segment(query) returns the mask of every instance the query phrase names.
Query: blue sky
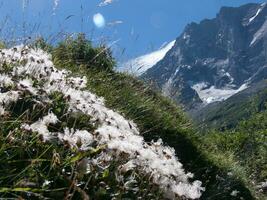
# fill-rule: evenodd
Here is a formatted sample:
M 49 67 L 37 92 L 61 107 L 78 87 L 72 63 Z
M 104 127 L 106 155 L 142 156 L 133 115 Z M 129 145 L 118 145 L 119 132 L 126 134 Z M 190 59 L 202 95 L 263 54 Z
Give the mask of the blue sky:
M 260 3 L 264 0 L 115 0 L 110 4 L 102 7 L 98 6 L 101 0 L 60 0 L 57 8 L 53 11 L 54 0 L 24 0 L 24 2 L 29 2 L 23 10 L 23 0 L 0 0 L 0 36 L 6 38 L 12 39 L 30 35 L 40 34 L 46 36 L 56 36 L 60 32 L 65 32 L 72 33 L 81 31 L 87 33 L 88 37 L 96 43 L 101 42 L 112 44 L 116 58 L 122 61 L 134 57 L 141 55 L 159 48 L 163 43 L 173 41 L 183 30 L 185 25 L 193 21 L 198 22 L 203 19 L 208 18 L 213 18 L 222 6 L 238 6 L 247 3 Z M 102 14 L 106 21 L 106 26 L 98 29 L 93 22 L 93 16 L 98 13 Z M 116 20 L 118 24 L 113 25 Z

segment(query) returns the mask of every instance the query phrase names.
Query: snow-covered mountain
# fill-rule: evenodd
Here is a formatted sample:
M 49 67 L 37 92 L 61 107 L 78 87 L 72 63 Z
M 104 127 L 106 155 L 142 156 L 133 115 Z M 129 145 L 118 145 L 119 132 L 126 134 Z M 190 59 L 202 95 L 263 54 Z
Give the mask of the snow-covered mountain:
M 194 23 L 187 25 L 183 33 L 177 39 L 173 47 L 166 53 L 165 57 L 152 67 L 145 72 L 142 77 L 147 80 L 152 80 L 161 89 L 164 94 L 185 105 L 187 109 L 192 109 L 218 101 L 222 101 L 262 80 L 267 78 L 267 6 L 264 2 L 263 4 L 247 4 L 238 8 L 228 7 L 222 7 L 220 11 L 214 19 L 205 19 L 198 24 Z
M 121 72 L 126 72 L 134 75 L 139 76 L 163 59 L 167 52 L 174 46 L 175 40 L 165 45 L 158 50 L 155 51 L 147 54 L 130 60 L 125 63 L 120 64 L 120 66 L 116 69 Z

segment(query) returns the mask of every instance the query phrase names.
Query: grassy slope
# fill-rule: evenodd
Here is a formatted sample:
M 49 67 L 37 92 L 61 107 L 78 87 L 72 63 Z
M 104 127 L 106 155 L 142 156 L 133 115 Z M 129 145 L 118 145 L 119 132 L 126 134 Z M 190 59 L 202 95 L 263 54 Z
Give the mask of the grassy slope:
M 214 128 L 223 130 L 226 129 L 235 128 L 240 121 L 248 119 L 252 115 L 256 113 L 260 112 L 265 109 L 265 103 L 267 100 L 267 91 L 266 89 L 267 83 L 265 79 L 257 84 L 235 95 L 223 102 L 218 103 L 209 105 L 201 110 L 192 115 L 197 126 L 202 127 Z
M 53 101 L 46 101 L 40 104 L 35 102 L 34 98 L 40 98 L 39 94 L 36 97 L 29 92 L 26 91 L 21 94 L 23 98 L 19 99 L 16 103 L 5 105 L 8 113 L 0 116 L 0 197 L 6 198 L 19 197 L 30 199 L 44 199 L 44 197 L 51 199 L 63 199 L 63 197 L 67 197 L 75 199 L 110 199 L 110 196 L 116 194 L 116 199 L 128 198 L 132 199 L 138 196 L 145 199 L 162 199 L 160 190 L 155 190 L 157 187 L 150 182 L 145 174 L 138 174 L 136 183 L 141 189 L 137 191 L 126 189 L 123 183 L 116 178 L 115 170 L 120 164 L 124 162 L 123 155 L 119 157 L 107 167 L 104 168 L 95 166 L 90 169 L 90 173 L 85 173 L 84 158 L 94 158 L 94 156 L 102 152 L 101 146 L 90 150 L 86 152 L 79 151 L 75 148 L 71 148 L 68 143 L 60 143 L 56 140 L 51 141 L 51 143 L 43 143 L 40 137 L 20 128 L 23 123 L 27 123 L 31 124 L 35 122 L 51 111 L 57 115 L 60 123 L 54 124 L 48 127 L 49 131 L 56 132 L 62 132 L 64 127 L 71 127 L 75 129 L 87 130 L 93 132 L 96 128 L 89 122 L 91 118 L 81 113 L 69 114 L 65 114 L 68 109 L 68 104 L 62 94 L 58 92 L 52 94 L 48 97 Z M 0 73 L 8 73 L 13 67 L 4 61 L 1 65 Z M 14 86 L 2 86 L 1 92 L 12 90 Z M 44 84 L 36 80 L 35 84 Z M 134 174 L 128 173 L 129 178 Z M 14 80 L 18 78 L 13 76 Z
M 267 126 L 266 127 L 267 119 L 266 105 L 267 99 L 266 79 L 263 81 L 244 91 L 235 95 L 227 100 L 216 105 L 212 105 L 200 112 L 200 114 L 195 116 L 195 120 L 196 126 L 200 127 L 203 143 L 201 148 L 213 153 L 207 155 L 212 156 L 214 160 L 219 160 L 223 165 L 227 166 L 246 182 L 249 187 L 254 187 L 267 180 L 267 167 L 266 156 L 267 148 L 266 144 L 267 140 L 266 134 Z
M 100 96 L 104 97 L 108 106 L 123 113 L 126 117 L 135 121 L 138 125 L 146 140 L 150 141 L 154 139 L 162 138 L 164 142 L 173 147 L 174 147 L 179 158 L 184 165 L 185 169 L 195 174 L 195 178 L 201 180 L 206 188 L 206 192 L 203 194 L 202 199 L 235 199 L 229 194 L 234 190 L 241 191 L 236 198 L 242 197 L 246 199 L 253 199 L 249 192 L 243 184 L 248 182 L 246 177 L 242 173 L 238 173 L 234 170 L 237 166 L 235 160 L 228 159 L 228 155 L 223 152 L 218 153 L 215 149 L 206 148 L 206 144 L 204 144 L 203 138 L 199 137 L 198 132 L 193 127 L 180 108 L 170 101 L 158 94 L 154 92 L 140 81 L 134 78 L 124 74 L 115 73 L 109 70 L 96 70 L 97 66 L 92 63 L 88 66 L 87 63 L 80 63 L 80 58 L 75 57 L 76 51 L 73 52 L 72 48 L 67 46 L 72 46 L 67 43 L 66 47 L 63 52 L 59 47 L 53 52 L 54 61 L 57 65 L 71 70 L 78 75 L 86 75 L 88 79 L 88 89 Z M 78 62 L 80 67 L 74 67 L 68 63 L 73 63 L 73 56 Z M 88 57 L 83 53 L 87 51 L 79 51 L 79 55 L 83 57 Z M 233 170 L 234 174 L 232 177 L 228 172 Z M 247 184 L 247 185 L 254 194 L 253 188 Z M 238 169 L 243 172 L 241 167 L 238 164 Z
M 53 105 L 43 105 L 40 107 L 33 108 L 31 98 L 26 97 L 19 102 L 11 106 L 12 115 L 8 117 L 9 121 L 1 117 L 0 154 L 0 198 L 7 198 L 44 199 L 63 199 L 63 197 L 68 197 L 74 199 L 110 199 L 110 194 L 117 194 L 116 198 L 120 199 L 125 198 L 129 198 L 141 195 L 145 199 L 149 197 L 156 199 L 161 199 L 161 195 L 160 191 L 155 191 L 154 185 L 149 185 L 147 177 L 140 176 L 137 183 L 144 189 L 149 188 L 149 192 L 139 191 L 143 195 L 125 191 L 123 185 L 117 182 L 112 169 L 117 167 L 120 162 L 120 158 L 106 169 L 91 169 L 91 173 L 84 174 L 83 158 L 89 157 L 94 159 L 94 155 L 101 153 L 101 148 L 92 150 L 85 152 L 81 152 L 74 149 L 70 149 L 67 145 L 60 145 L 56 143 L 43 143 L 38 136 L 25 131 L 20 131 L 21 122 L 33 122 L 49 110 L 57 114 L 65 125 L 61 126 L 50 126 L 49 129 L 54 130 L 60 130 L 66 125 L 76 128 L 84 128 L 88 130 L 93 130 L 93 127 L 88 126 L 89 117 L 83 115 L 67 116 L 61 115 L 66 105 L 60 94 L 55 94 L 54 97 Z
M 218 160 L 225 163 L 231 171 L 234 171 L 239 177 L 243 177 L 244 182 L 251 187 L 256 187 L 262 183 L 260 182 L 265 182 L 267 178 L 267 163 L 266 159 L 267 155 L 267 148 L 266 144 L 267 140 L 267 111 L 264 111 L 253 115 L 248 119 L 240 122 L 236 128 L 232 130 L 227 130 L 223 132 L 213 131 L 208 132 L 202 136 L 203 144 L 202 148 L 206 148 L 207 151 L 214 152 L 210 155 L 215 156 L 213 159 Z
M 230 196 L 231 191 L 235 189 L 241 191 L 241 195 L 247 199 L 252 199 L 247 189 L 243 186 L 242 181 L 232 176 L 227 176 L 227 165 L 224 163 L 219 163 L 217 157 L 213 156 L 211 152 L 209 153 L 202 148 L 201 141 L 197 136 L 196 132 L 189 121 L 184 115 L 180 108 L 170 101 L 149 89 L 139 81 L 127 75 L 117 73 L 94 70 L 81 67 L 78 69 L 71 68 L 74 73 L 86 75 L 88 78 L 88 89 L 105 98 L 107 105 L 123 113 L 129 118 L 135 120 L 144 136 L 148 141 L 152 139 L 162 138 L 165 143 L 175 148 L 178 156 L 186 169 L 194 173 L 196 179 L 202 180 L 206 187 L 206 191 L 201 198 L 206 199 L 233 199 L 234 197 Z M 222 154 L 221 156 L 226 156 Z
M 88 89 L 100 96 L 105 97 L 107 106 L 123 113 L 127 118 L 132 119 L 136 122 L 147 141 L 161 137 L 165 143 L 175 148 L 178 156 L 185 167 L 185 169 L 195 174 L 195 179 L 201 180 L 207 191 L 203 194 L 202 199 L 235 199 L 229 194 L 235 189 L 240 191 L 238 198 L 252 199 L 252 197 L 244 185 L 245 180 L 234 170 L 234 176 L 226 175 L 231 169 L 230 165 L 236 166 L 234 160 L 226 159 L 228 155 L 213 149 L 208 148 L 204 145 L 205 141 L 198 137 L 190 122 L 184 115 L 180 108 L 162 96 L 154 92 L 139 81 L 129 76 L 110 71 L 100 70 L 83 66 L 77 67 L 72 67 L 77 65 L 70 64 L 67 68 L 73 71 L 74 74 L 87 76 L 88 80 Z M 70 184 L 66 178 L 61 176 L 60 170 L 63 166 L 74 169 L 79 168 L 79 162 L 74 159 L 75 162 L 70 162 L 73 158 L 73 153 L 67 151 L 61 147 L 42 145 L 35 136 L 28 136 L 22 132 L 14 132 L 13 136 L 21 139 L 10 141 L 10 136 L 8 131 L 19 125 L 15 123 L 19 120 L 18 115 L 10 121 L 5 121 L 1 128 L 2 135 L 0 139 L 1 147 L 0 155 L 2 164 L 1 167 L 1 186 L 8 180 L 16 180 L 19 176 L 20 178 L 27 177 L 30 181 L 36 176 L 40 179 L 49 179 L 49 177 L 59 177 L 55 186 L 69 187 Z M 112 177 L 106 177 L 105 172 L 101 172 L 95 182 L 95 188 L 93 188 L 96 197 L 102 190 L 100 182 L 103 178 L 112 181 Z M 0 192 L 12 192 L 11 185 L 10 188 L 1 188 Z M 52 194 L 57 193 L 61 188 L 54 187 L 57 189 L 48 192 Z M 55 111 L 60 107 L 60 99 L 55 100 L 59 105 L 56 104 Z M 9 160 L 5 159 L 7 153 L 12 155 Z M 23 171 L 16 171 L 19 166 L 24 169 Z M 57 164 L 57 157 L 60 157 L 61 162 Z M 39 159 L 43 159 L 44 165 L 40 164 Z M 24 183 L 16 183 L 17 189 L 18 187 Z M 78 188 L 80 195 L 84 193 Z M 120 189 L 114 188 L 115 191 Z M 21 162 L 18 165 L 17 161 Z

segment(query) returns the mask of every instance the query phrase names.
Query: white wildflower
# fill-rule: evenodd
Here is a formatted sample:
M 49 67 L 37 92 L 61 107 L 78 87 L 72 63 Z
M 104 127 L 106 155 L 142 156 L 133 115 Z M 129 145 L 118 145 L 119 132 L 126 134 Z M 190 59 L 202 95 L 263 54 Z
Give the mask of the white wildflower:
M 233 190 L 230 195 L 234 197 L 236 197 L 238 195 L 239 191 L 235 190 Z
M 5 110 L 1 105 L 0 108 L 0 116 L 1 116 L 5 115 L 6 111 Z
M 4 74 L 0 74 L 0 87 L 4 87 L 13 86 L 14 84 L 14 83 L 11 78 L 12 77 L 7 76 L 9 75 Z
M 20 128 L 41 134 L 46 142 L 53 139 L 63 142 L 67 142 L 71 147 L 86 150 L 90 149 L 93 143 L 99 147 L 104 146 L 105 150 L 92 159 L 88 161 L 91 165 L 94 165 L 104 169 L 108 167 L 114 159 L 121 159 L 125 160 L 125 164 L 119 167 L 118 171 L 136 170 L 145 173 L 151 177 L 151 181 L 159 186 L 170 199 L 177 195 L 193 199 L 199 198 L 204 188 L 201 187 L 201 181 L 196 181 L 190 184 L 189 180 L 194 175 L 185 172 L 182 165 L 176 157 L 174 149 L 169 147 L 164 146 L 161 140 L 148 144 L 140 134 L 135 123 L 126 119 L 118 113 L 106 107 L 103 99 L 88 91 L 83 91 L 86 87 L 87 83 L 86 77 L 71 77 L 69 71 L 56 69 L 51 61 L 51 56 L 39 49 L 35 50 L 22 46 L 17 46 L 16 50 L 12 49 L 3 50 L 3 54 L 0 55 L 0 60 L 9 63 L 24 60 L 24 65 L 20 65 L 13 68 L 12 75 L 23 79 L 17 82 L 10 79 L 3 85 L 13 83 L 21 91 L 29 90 L 34 96 L 41 89 L 44 94 L 41 99 L 49 99 L 49 94 L 56 92 L 62 93 L 69 107 L 68 113 L 82 113 L 90 117 L 90 123 L 96 126 L 96 130 L 92 134 L 85 130 L 77 130 L 66 127 L 62 133 L 51 133 L 48 129 L 49 125 L 58 123 L 58 119 L 52 112 L 30 125 L 25 124 Z M 11 96 L 7 97 L 7 94 L 0 93 L 0 114 L 4 112 L 4 104 L 18 99 L 19 93 L 15 91 L 10 91 Z M 118 173 L 116 177 L 121 180 L 121 175 Z M 0 75 L 0 84 L 3 82 Z M 33 85 L 33 80 L 38 82 Z M 55 5 L 58 5 L 58 1 L 56 1 Z M 42 87 L 37 84 L 41 83 Z
M 9 92 L 1 93 L 0 94 L 0 115 L 4 115 L 6 113 L 5 108 L 5 107 L 9 105 L 10 103 L 15 102 L 18 100 L 19 96 L 19 92 L 17 91 L 7 91 Z
M 68 142 L 68 143 L 71 147 L 75 147 L 80 149 L 82 150 L 86 150 L 90 149 L 90 144 L 94 141 L 93 138 L 93 137 L 89 132 L 84 130 L 85 131 L 71 129 L 65 128 L 64 131 L 64 133 L 59 135 L 59 138 L 61 141 Z
M 81 78 L 79 77 L 72 77 L 68 78 L 68 84 L 72 85 L 72 87 L 76 88 L 81 89 L 85 88 L 87 83 L 87 79 L 85 76 Z
M 33 81 L 30 79 L 26 79 L 19 81 L 18 87 L 20 87 L 18 88 L 22 90 L 26 90 L 28 91 L 34 95 L 37 95 L 37 89 L 33 87 Z
M 53 181 L 45 180 L 42 186 L 43 187 L 49 186 L 52 182 Z
M 58 122 L 58 118 L 51 112 L 46 116 L 34 123 L 30 125 L 24 124 L 22 127 L 22 129 L 24 129 L 28 131 L 36 132 L 43 137 L 44 141 L 49 141 L 52 137 L 52 135 L 48 129 L 48 126 L 51 124 L 56 124 Z
M 11 103 L 12 102 L 16 102 L 18 100 L 19 96 L 19 92 L 17 91 L 7 91 L 9 92 L 1 93 L 0 94 L 0 104 L 2 105 L 6 105 Z

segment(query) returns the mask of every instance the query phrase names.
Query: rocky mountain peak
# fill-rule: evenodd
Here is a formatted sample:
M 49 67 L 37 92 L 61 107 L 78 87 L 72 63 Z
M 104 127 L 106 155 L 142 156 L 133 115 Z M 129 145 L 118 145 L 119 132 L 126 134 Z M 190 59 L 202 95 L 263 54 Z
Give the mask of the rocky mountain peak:
M 267 78 L 266 58 L 267 58 L 266 40 L 267 36 L 267 9 L 266 2 L 262 4 L 247 4 L 238 8 L 228 7 L 223 7 L 214 19 L 206 19 L 198 23 L 190 23 L 176 40 L 175 44 L 166 54 L 164 58 L 151 68 L 142 76 L 144 79 L 151 80 L 162 90 L 165 95 L 171 97 L 176 101 L 184 104 L 187 109 L 192 109 L 196 107 L 206 105 L 213 102 L 222 101 L 263 79 Z

